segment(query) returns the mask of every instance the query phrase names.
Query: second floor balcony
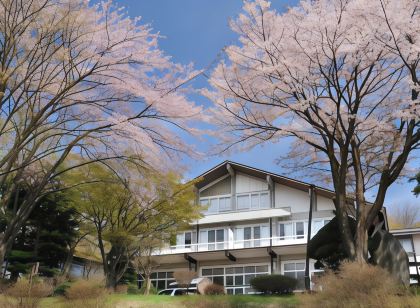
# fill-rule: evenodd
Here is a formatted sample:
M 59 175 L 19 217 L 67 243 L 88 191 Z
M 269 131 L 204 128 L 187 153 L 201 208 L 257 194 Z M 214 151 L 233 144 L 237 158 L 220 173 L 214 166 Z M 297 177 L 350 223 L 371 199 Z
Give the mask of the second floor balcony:
M 152 255 L 161 255 L 185 253 L 200 252 L 216 251 L 221 250 L 226 250 L 250 248 L 293 245 L 306 244 L 307 242 L 307 235 L 292 235 L 290 236 L 282 236 L 258 238 L 254 239 L 223 241 L 217 241 L 207 242 L 176 245 L 161 248 L 155 251 Z

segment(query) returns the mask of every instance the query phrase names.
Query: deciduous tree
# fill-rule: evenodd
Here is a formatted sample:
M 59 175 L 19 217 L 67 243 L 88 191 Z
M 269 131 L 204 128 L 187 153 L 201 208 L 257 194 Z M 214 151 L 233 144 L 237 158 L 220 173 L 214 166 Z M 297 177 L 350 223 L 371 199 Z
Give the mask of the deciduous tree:
M 140 18 L 130 18 L 110 0 L 96 3 L 80 0 L 0 0 L 0 187 L 6 189 L 2 191 L 0 207 L 5 208 L 24 183 L 27 195 L 20 205 L 20 209 L 0 235 L 0 264 L 2 264 L 7 247 L 14 239 L 18 230 L 29 216 L 39 198 L 53 189 L 50 185 L 55 177 L 81 164 L 68 158 L 73 152 L 84 158 L 83 164 L 98 161 L 106 162 L 112 159 L 129 159 L 150 167 L 165 169 L 165 162 L 172 153 L 184 153 L 189 150 L 175 133 L 178 129 L 191 131 L 189 122 L 193 116 L 200 114 L 201 109 L 188 101 L 180 87 L 195 74 L 189 66 L 185 67 L 174 63 L 157 46 L 158 34 L 154 34 L 149 26 L 140 24 Z M 67 167 L 59 169 L 65 161 Z M 130 157 L 125 153 L 130 148 Z
M 346 255 L 363 263 L 367 260 L 367 233 L 382 207 L 388 189 L 403 173 L 410 156 L 420 145 L 419 69 L 420 55 L 420 11 L 418 1 L 406 0 L 373 1 L 359 0 L 334 0 L 304 1 L 284 14 L 272 10 L 268 1 L 245 1 L 243 12 L 230 25 L 239 36 L 239 43 L 226 47 L 226 58 L 217 65 L 209 78 L 214 89 L 202 91 L 215 103 L 212 120 L 222 129 L 217 133 L 226 149 L 238 145 L 245 149 L 268 141 L 273 142 L 290 137 L 294 140 L 289 154 L 295 170 L 310 171 L 330 180 L 335 192 L 335 207 Z M 357 215 L 357 231 L 354 239 L 347 220 L 349 200 L 355 200 Z M 374 191 L 373 203 L 369 205 L 366 200 L 368 190 Z
M 179 176 L 173 173 L 162 174 L 150 173 L 130 176 L 119 174 L 118 178 L 115 173 L 97 165 L 88 167 L 90 175 L 103 180 L 86 190 L 87 186 L 80 186 L 80 192 L 81 200 L 78 205 L 80 213 L 92 224 L 95 230 L 99 248 L 101 253 L 107 287 L 115 287 L 128 267 L 129 263 L 137 253 L 139 245 L 144 241 L 155 235 L 161 240 L 163 234 L 170 234 L 189 223 L 193 219 L 198 218 L 200 214 L 200 208 L 195 203 L 194 182 L 182 183 Z

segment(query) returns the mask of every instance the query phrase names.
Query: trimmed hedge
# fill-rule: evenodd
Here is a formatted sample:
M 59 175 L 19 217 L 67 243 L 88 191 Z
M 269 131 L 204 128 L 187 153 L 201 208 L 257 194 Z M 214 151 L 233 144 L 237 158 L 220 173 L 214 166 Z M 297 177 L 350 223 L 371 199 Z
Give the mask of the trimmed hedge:
M 251 279 L 250 283 L 252 287 L 256 290 L 264 293 L 265 294 L 291 294 L 296 287 L 298 282 L 296 279 L 289 277 L 276 274 L 271 275 L 265 275 L 256 277 Z

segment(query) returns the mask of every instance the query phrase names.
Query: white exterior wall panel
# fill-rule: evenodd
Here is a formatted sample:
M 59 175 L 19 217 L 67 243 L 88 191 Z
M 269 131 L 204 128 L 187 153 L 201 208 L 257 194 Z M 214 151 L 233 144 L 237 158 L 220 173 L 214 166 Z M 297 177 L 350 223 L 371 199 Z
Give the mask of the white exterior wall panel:
M 309 208 L 309 193 L 304 191 L 289 187 L 281 184 L 275 183 L 275 207 L 277 208 L 290 207 L 292 213 L 308 212 Z
M 317 195 L 317 211 L 328 210 L 334 210 L 335 208 L 334 204 L 332 199 Z
M 241 173 L 237 173 L 236 178 L 236 193 L 238 194 L 250 192 L 264 191 L 268 190 L 268 184 L 265 180 L 246 175 Z

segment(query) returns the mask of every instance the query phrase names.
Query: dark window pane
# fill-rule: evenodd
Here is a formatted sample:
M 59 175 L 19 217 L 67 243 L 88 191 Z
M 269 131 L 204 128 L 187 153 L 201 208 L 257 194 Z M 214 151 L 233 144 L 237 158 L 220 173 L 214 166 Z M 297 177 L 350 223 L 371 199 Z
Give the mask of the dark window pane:
M 215 241 L 215 231 L 213 230 L 209 231 L 208 232 L 208 242 L 210 243 L 214 243 Z
M 238 288 L 236 289 L 235 290 L 235 294 L 243 294 L 243 288 Z
M 153 279 L 157 278 L 157 273 L 155 272 L 151 274 L 151 279 Z
M 226 293 L 230 295 L 235 294 L 233 292 L 234 290 L 230 288 L 226 290 L 228 292 Z
M 160 289 L 165 289 L 166 287 L 166 281 L 164 280 L 158 280 L 157 283 L 157 289 L 162 290 Z
M 244 239 L 247 240 L 251 239 L 251 227 L 245 227 L 244 230 Z
M 212 275 L 212 269 L 202 269 L 202 274 L 203 276 L 207 276 Z
M 284 224 L 280 224 L 280 236 L 283 237 L 285 236 L 285 228 Z
M 238 274 L 244 273 L 243 272 L 243 267 L 236 267 L 235 269 L 235 273 Z
M 304 232 L 304 223 L 302 222 L 297 222 L 296 225 L 296 235 L 298 235 L 297 239 L 298 238 L 303 238 Z
M 221 230 L 217 230 L 217 236 L 216 241 L 219 242 L 223 242 L 224 240 L 224 231 L 223 229 Z
M 239 276 L 235 276 L 235 286 L 239 286 L 243 285 L 243 276 L 241 275 Z
M 232 286 L 234 285 L 234 281 L 233 276 L 226 276 L 226 286 Z
M 225 270 L 226 274 L 233 274 L 234 272 L 234 268 L 226 268 Z
M 168 272 L 167 274 L 167 278 L 173 278 L 173 272 Z
M 192 240 L 192 236 L 191 232 L 186 232 L 185 235 L 185 245 L 191 245 Z
M 245 275 L 245 285 L 250 285 L 250 283 L 251 279 L 255 277 L 255 275 L 253 274 L 251 275 Z
M 245 268 L 245 273 L 255 273 L 255 266 L 248 266 L 246 267 Z
M 166 272 L 158 272 L 157 274 L 159 275 L 156 277 L 161 278 L 166 278 Z
M 152 286 L 156 288 L 157 282 L 156 280 L 151 280 L 151 284 L 154 285 Z
M 222 268 L 213 268 L 213 275 L 224 275 L 224 269 Z
M 214 284 L 218 284 L 223 286 L 224 284 L 224 277 L 222 276 L 214 276 L 213 278 L 213 282 Z

